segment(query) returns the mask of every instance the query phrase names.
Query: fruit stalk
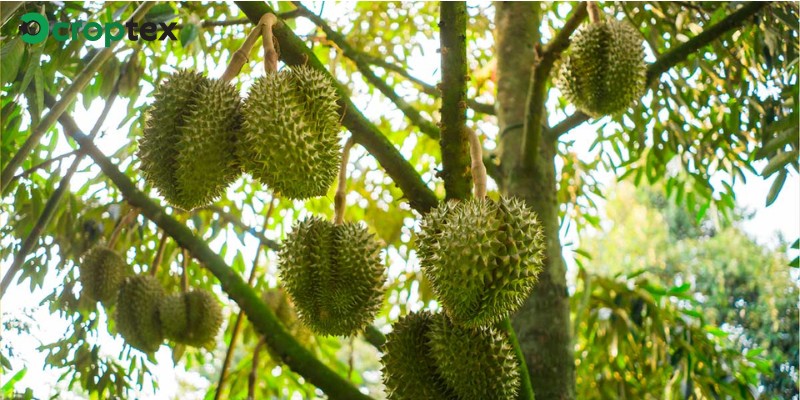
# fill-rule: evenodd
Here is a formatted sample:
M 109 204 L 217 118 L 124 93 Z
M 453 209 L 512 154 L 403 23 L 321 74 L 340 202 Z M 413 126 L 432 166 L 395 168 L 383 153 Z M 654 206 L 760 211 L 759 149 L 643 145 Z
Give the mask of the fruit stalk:
M 248 35 L 241 47 L 232 54 L 231 61 L 227 67 L 220 80 L 224 82 L 229 82 L 238 75 L 245 63 L 249 60 L 248 56 L 257 39 L 261 36 L 261 23 L 259 23 Z
M 336 193 L 335 192 L 334 203 L 335 207 L 334 212 L 335 217 L 334 221 L 336 225 L 343 225 L 346 200 L 346 190 L 347 166 L 350 150 L 355 143 L 353 138 L 351 135 L 346 142 L 343 149 L 339 174 L 339 180 Z
M 264 63 L 265 71 L 270 72 L 277 72 L 278 55 L 275 47 L 272 28 L 277 22 L 277 17 L 271 13 L 266 13 L 261 18 L 259 22 L 261 26 L 262 38 L 262 43 L 264 50 Z
M 602 14 L 596 2 L 594 1 L 591 1 L 587 2 L 587 9 L 589 17 L 590 22 L 593 23 L 599 22 L 601 20 L 601 16 Z
M 474 196 L 477 198 L 482 198 L 486 196 L 487 186 L 487 174 L 482 157 L 482 146 L 479 138 L 476 132 L 472 129 L 466 126 L 465 128 L 467 132 L 470 144 L 471 168 L 474 187 Z
M 138 215 L 138 210 L 132 209 L 121 219 L 119 223 L 112 232 L 108 242 L 108 247 L 113 249 L 114 246 L 120 235 L 122 228 L 126 225 L 130 224 L 134 218 Z

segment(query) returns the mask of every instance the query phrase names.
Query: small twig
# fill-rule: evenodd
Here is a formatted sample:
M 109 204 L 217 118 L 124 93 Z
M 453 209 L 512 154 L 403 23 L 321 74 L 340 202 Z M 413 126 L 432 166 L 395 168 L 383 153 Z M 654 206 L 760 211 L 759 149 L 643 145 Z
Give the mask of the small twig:
M 166 245 L 167 240 L 169 236 L 165 232 L 161 231 L 161 237 L 158 244 L 155 256 L 150 269 L 149 273 L 151 276 L 155 276 L 157 271 L 159 267 L 162 262 L 164 252 Z
M 501 323 L 502 328 L 506 331 L 519 363 L 519 372 L 521 383 L 520 392 L 518 396 L 518 400 L 534 400 L 535 397 L 529 371 L 525 360 L 524 355 L 509 317 L 506 317 Z
M 190 263 L 190 257 L 187 249 L 183 249 L 182 254 L 182 269 L 181 288 L 184 293 L 188 292 L 189 288 L 188 271 Z
M 275 43 L 273 35 L 272 28 L 277 21 L 277 17 L 271 13 L 266 13 L 261 18 L 259 22 L 261 27 L 262 39 L 262 45 L 264 49 L 264 63 L 265 71 L 270 72 L 277 72 L 278 54 L 275 48 Z
M 479 138 L 476 132 L 472 129 L 468 127 L 464 127 L 468 135 L 470 145 L 471 167 L 474 189 L 474 196 L 479 199 L 486 197 L 487 185 L 487 172 L 483 161 L 482 152 L 482 146 Z
M 54 163 L 75 155 L 79 153 L 78 149 L 69 152 L 52 158 L 35 165 L 23 171 L 19 174 L 12 178 L 14 180 L 23 178 L 35 172 L 40 169 L 44 168 Z
M 346 142 L 343 148 L 341 160 L 341 164 L 339 174 L 339 180 L 334 199 L 334 210 L 335 224 L 340 225 L 343 223 L 346 203 L 346 192 L 347 170 L 347 166 L 350 150 L 355 142 L 351 135 Z
M 110 249 L 114 247 L 124 226 L 130 224 L 134 218 L 138 215 L 138 209 L 133 208 L 121 219 L 113 231 L 108 241 L 107 245 Z
M 253 351 L 253 356 L 251 370 L 248 379 L 248 400 L 255 400 L 255 388 L 257 380 L 258 373 L 259 355 L 266 342 L 262 337 L 259 341 Z
M 251 30 L 241 47 L 232 54 L 231 60 L 221 78 L 220 79 L 224 82 L 229 82 L 238 75 L 242 68 L 249 60 L 249 55 L 255 42 L 261 35 L 260 24 L 259 24 Z
M 589 19 L 591 23 L 596 23 L 601 21 L 602 12 L 599 7 L 595 1 L 587 1 L 587 10 L 589 15 Z

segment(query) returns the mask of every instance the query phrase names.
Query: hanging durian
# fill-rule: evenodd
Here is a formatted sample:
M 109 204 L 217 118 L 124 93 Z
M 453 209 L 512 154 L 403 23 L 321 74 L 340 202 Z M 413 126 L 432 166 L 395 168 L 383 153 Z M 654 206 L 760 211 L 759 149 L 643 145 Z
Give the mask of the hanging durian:
M 593 117 L 617 114 L 626 110 L 644 94 L 647 69 L 644 58 L 643 39 L 640 33 L 627 22 L 602 18 L 596 4 L 589 2 L 591 23 L 574 35 L 569 48 L 562 61 L 556 84 L 567 100 L 580 110 Z
M 389 399 L 396 400 L 440 400 L 457 399 L 452 390 L 448 388 L 443 379 L 439 374 L 435 365 L 435 361 L 430 350 L 428 337 L 432 321 L 437 317 L 426 311 L 411 313 L 399 319 L 393 326 L 393 331 L 387 335 L 381 359 L 384 385 Z
M 126 278 L 120 287 L 117 299 L 115 320 L 117 329 L 127 344 L 144 352 L 149 353 L 155 352 L 164 340 L 158 309 L 164 295 L 163 288 L 157 279 L 148 275 L 139 275 Z
M 238 154 L 244 170 L 285 198 L 302 199 L 325 195 L 336 175 L 338 162 L 339 120 L 336 91 L 328 77 L 318 71 L 306 66 L 297 66 L 277 72 L 268 71 L 266 76 L 257 79 L 251 88 L 242 110 L 244 121 L 242 128 L 243 134 L 238 147 Z
M 82 287 L 81 294 L 92 301 L 99 301 L 104 303 L 108 303 L 115 300 L 120 286 L 128 270 L 128 266 L 124 258 L 112 249 L 105 246 L 95 246 L 84 255 L 82 261 L 79 265 L 79 278 Z
M 272 310 L 287 330 L 299 343 L 305 347 L 310 346 L 313 342 L 313 333 L 298 319 L 298 315 L 294 305 L 281 287 L 265 291 L 262 297 L 265 302 Z M 272 349 L 267 347 L 268 352 L 272 355 L 274 359 L 280 359 L 277 355 L 273 353 Z
M 455 325 L 443 314 L 437 314 L 432 319 L 427 337 L 431 357 L 434 361 L 438 374 L 449 388 L 461 399 L 502 400 L 515 399 L 520 386 L 519 365 L 511 344 L 506 334 L 492 327 L 482 328 L 471 328 Z
M 517 309 L 528 296 L 541 269 L 543 249 L 543 237 L 540 226 L 534 213 L 522 203 L 514 199 L 501 198 L 497 201 L 486 198 L 472 198 L 464 201 L 455 201 L 439 206 L 424 217 L 418 239 L 418 252 L 422 267 L 446 313 L 458 324 L 474 327 L 496 323 Z
M 355 223 L 345 223 L 338 225 L 318 217 L 310 217 L 296 224 L 284 242 L 280 251 L 279 271 L 283 284 L 298 310 L 301 321 L 318 334 L 347 336 L 356 333 L 372 321 L 380 307 L 385 277 L 380 255 L 380 244 L 362 225 Z
M 222 310 L 215 296 L 206 290 L 194 290 L 184 293 L 174 294 L 164 297 L 159 306 L 159 316 L 165 337 L 178 343 L 199 347 L 209 347 L 214 344 L 214 339 L 220 328 L 223 320 Z
M 235 146 L 241 121 L 240 107 L 241 101 L 237 90 L 231 85 L 220 80 L 207 78 L 199 73 L 182 70 L 173 75 L 156 89 L 154 102 L 149 111 L 143 136 L 139 144 L 139 156 L 141 160 L 141 168 L 147 181 L 151 183 L 170 204 L 188 210 L 207 205 L 220 196 L 228 185 L 239 176 L 240 170 L 235 155 Z

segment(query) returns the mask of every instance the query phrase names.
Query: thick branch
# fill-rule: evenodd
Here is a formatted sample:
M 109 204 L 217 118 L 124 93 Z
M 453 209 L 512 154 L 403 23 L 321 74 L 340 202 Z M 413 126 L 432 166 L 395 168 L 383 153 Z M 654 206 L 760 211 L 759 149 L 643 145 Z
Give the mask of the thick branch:
M 77 75 L 72 83 L 61 95 L 58 101 L 32 130 L 30 135 L 14 155 L 0 175 L 0 194 L 2 194 L 8 186 L 15 172 L 58 118 L 74 100 L 78 94 L 82 91 L 106 61 L 112 57 L 114 49 L 120 41 L 114 41 L 111 45 L 98 52 L 84 69 Z M 126 22 L 139 21 L 155 3 L 147 2 L 138 7 Z
M 749 2 L 717 23 L 706 29 L 696 36 L 661 55 L 656 61 L 647 68 L 647 86 L 651 84 L 670 69 L 684 61 L 691 55 L 703 47 L 724 35 L 728 32 L 741 26 L 744 22 L 770 3 L 766 2 Z M 578 111 L 561 121 L 548 132 L 550 138 L 555 139 L 591 118 L 587 115 Z
M 143 193 L 95 146 L 90 138 L 80 132 L 72 118 L 67 115 L 62 115 L 60 120 L 65 130 L 95 162 L 107 177 L 113 181 L 129 204 L 140 209 L 142 214 L 152 221 L 174 239 L 178 245 L 186 249 L 219 280 L 222 288 L 242 309 L 258 332 L 263 335 L 267 344 L 286 365 L 325 392 L 331 399 L 371 399 L 325 365 L 293 338 L 276 316 L 266 305 L 249 285 L 215 252 L 200 238 L 194 235 L 187 227 L 170 216 L 166 212 Z
M 367 62 L 361 57 L 361 53 L 353 49 L 342 34 L 333 30 L 324 20 L 314 13 L 309 10 L 298 1 L 292 2 L 302 14 L 323 30 L 328 39 L 334 43 L 341 49 L 343 54 L 355 62 L 357 68 L 368 82 L 374 86 L 385 96 L 389 99 L 411 120 L 412 124 L 416 126 L 424 133 L 434 139 L 438 139 L 440 134 L 439 129 L 430 121 L 421 115 L 419 111 L 412 106 L 396 93 L 392 87 L 374 73 Z
M 466 96 L 468 75 L 467 62 L 466 37 L 467 15 L 465 2 L 440 2 L 440 20 L 439 18 L 442 79 L 440 87 L 442 93 L 441 122 L 441 135 L 440 144 L 443 168 L 443 176 L 447 199 L 464 199 L 470 196 L 471 186 L 469 140 L 466 129 Z
M 279 22 L 272 30 L 280 45 L 282 61 L 291 66 L 306 64 L 322 72 L 334 82 L 339 96 L 340 113 L 343 117 L 342 122 L 350 131 L 358 143 L 367 149 L 377 160 L 407 197 L 412 207 L 423 214 L 435 207 L 438 201 L 432 190 L 428 188 L 418 172 L 414 168 L 400 153 L 394 145 L 379 131 L 377 127 L 362 114 L 349 98 L 346 88 L 340 84 L 334 79 L 315 55 L 284 23 Z M 253 23 L 257 23 L 263 14 L 272 11 L 266 3 L 256 2 L 235 2 Z

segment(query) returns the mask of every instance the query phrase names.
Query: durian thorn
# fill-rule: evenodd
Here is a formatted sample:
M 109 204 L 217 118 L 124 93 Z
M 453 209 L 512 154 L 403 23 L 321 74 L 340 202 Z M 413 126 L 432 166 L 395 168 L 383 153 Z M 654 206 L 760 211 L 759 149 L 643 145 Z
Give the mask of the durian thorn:
M 599 7 L 595 1 L 587 1 L 587 8 L 589 19 L 591 23 L 596 23 L 601 21 L 602 12 Z
M 155 276 L 156 273 L 163 259 L 164 251 L 168 236 L 162 229 L 161 235 L 155 256 L 149 272 L 151 276 Z
M 341 225 L 344 220 L 344 216 L 346 200 L 347 165 L 350 151 L 355 142 L 353 136 L 350 136 L 343 147 L 340 170 L 339 173 L 339 180 L 334 199 L 334 221 L 336 225 Z
M 472 129 L 465 126 L 470 144 L 471 169 L 474 187 L 474 196 L 479 199 L 486 197 L 487 185 L 487 172 L 483 163 L 482 154 L 482 146 L 479 138 L 476 132 Z
M 262 43 L 264 50 L 264 63 L 265 71 L 270 72 L 277 72 L 278 55 L 275 49 L 274 39 L 273 35 L 272 28 L 277 22 L 277 17 L 271 13 L 266 13 L 260 20 L 262 36 Z
M 120 221 L 112 232 L 108 242 L 108 247 L 113 249 L 115 244 L 118 239 L 120 234 L 123 227 L 131 223 L 134 218 L 138 215 L 138 209 L 132 208 Z
M 258 24 L 248 35 L 245 41 L 240 48 L 235 51 L 232 56 L 231 61 L 220 79 L 224 82 L 229 82 L 235 78 L 241 70 L 244 64 L 246 64 L 249 60 L 249 55 L 256 41 L 261 35 L 261 24 Z
M 189 287 L 188 276 L 189 261 L 190 259 L 188 251 L 185 248 L 182 253 L 182 265 L 181 288 L 184 293 L 188 292 Z

